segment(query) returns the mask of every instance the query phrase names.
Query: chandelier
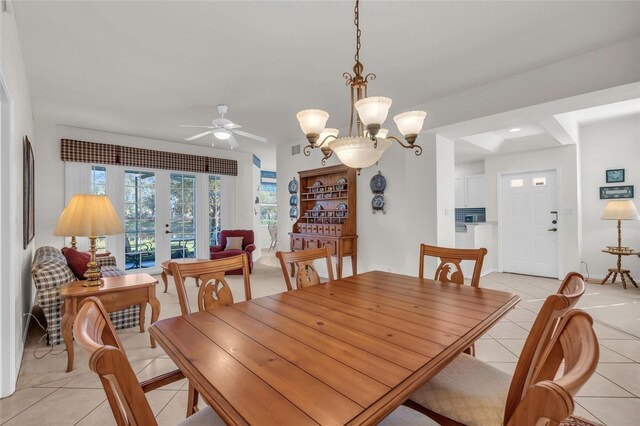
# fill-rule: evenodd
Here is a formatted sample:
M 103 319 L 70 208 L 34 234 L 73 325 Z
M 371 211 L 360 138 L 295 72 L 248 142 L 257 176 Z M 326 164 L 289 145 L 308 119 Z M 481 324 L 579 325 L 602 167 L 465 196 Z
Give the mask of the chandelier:
M 417 156 L 421 155 L 422 148 L 415 144 L 418 134 L 421 130 L 427 113 L 423 111 L 415 111 L 405 112 L 394 116 L 394 120 L 406 143 L 394 136 L 388 134 L 388 130 L 382 127 L 392 103 L 391 98 L 379 96 L 368 97 L 368 82 L 376 78 L 376 74 L 370 73 L 363 76 L 364 67 L 359 59 L 361 31 L 359 25 L 359 0 L 356 0 L 354 12 L 355 13 L 356 41 L 355 63 L 352 74 L 346 71 L 343 75 L 351 93 L 349 134 L 345 137 L 338 137 L 339 129 L 325 127 L 330 114 L 320 109 L 309 109 L 298 112 L 296 117 L 309 143 L 303 150 L 308 157 L 313 149 L 319 148 L 323 154 L 322 165 L 335 153 L 340 161 L 347 166 L 356 169 L 359 175 L 361 169 L 369 167 L 377 163 L 383 154 L 391 145 L 394 139 L 404 148 L 413 149 Z

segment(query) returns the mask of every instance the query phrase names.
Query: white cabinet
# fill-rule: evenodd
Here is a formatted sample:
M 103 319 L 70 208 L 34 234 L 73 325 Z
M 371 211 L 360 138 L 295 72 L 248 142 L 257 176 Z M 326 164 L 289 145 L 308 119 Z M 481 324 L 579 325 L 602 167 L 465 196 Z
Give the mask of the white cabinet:
M 459 178 L 455 178 L 454 190 L 455 192 L 455 208 L 465 208 L 465 188 L 464 177 Z
M 483 175 L 465 176 L 466 190 L 466 207 L 471 208 L 478 208 L 485 207 L 485 176 Z
M 469 176 L 455 178 L 454 191 L 455 189 L 455 208 L 485 208 L 485 175 L 471 175 Z

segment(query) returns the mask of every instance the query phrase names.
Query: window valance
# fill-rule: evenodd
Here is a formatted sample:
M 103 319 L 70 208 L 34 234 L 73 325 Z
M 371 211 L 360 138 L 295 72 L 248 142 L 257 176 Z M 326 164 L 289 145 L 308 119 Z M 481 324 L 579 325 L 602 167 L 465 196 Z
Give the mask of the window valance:
M 61 139 L 61 159 L 64 161 L 119 165 L 123 166 L 182 171 L 223 175 L 237 176 L 238 168 L 236 160 L 225 159 L 187 154 L 178 153 L 115 145 L 65 139 Z

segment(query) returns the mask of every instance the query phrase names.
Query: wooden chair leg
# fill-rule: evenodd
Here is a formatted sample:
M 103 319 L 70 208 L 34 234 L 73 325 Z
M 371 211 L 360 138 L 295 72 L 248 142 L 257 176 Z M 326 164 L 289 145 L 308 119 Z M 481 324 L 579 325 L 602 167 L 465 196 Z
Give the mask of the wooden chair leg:
M 198 393 L 194 386 L 190 382 L 189 384 L 188 391 L 187 414 L 186 416 L 188 417 L 198 411 Z
M 475 344 L 473 344 L 467 348 L 464 352 L 465 353 L 474 357 L 475 357 Z
M 421 413 L 430 418 L 436 422 L 440 425 L 445 426 L 463 426 L 465 425 L 454 420 L 448 418 L 430 410 L 423 406 L 411 400 L 406 400 L 403 405 Z

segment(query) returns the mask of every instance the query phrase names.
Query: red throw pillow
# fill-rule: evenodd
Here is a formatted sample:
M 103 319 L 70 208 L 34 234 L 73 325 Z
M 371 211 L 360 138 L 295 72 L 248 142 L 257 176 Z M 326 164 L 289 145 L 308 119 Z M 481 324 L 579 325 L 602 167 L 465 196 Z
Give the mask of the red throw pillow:
M 87 264 L 89 263 L 90 259 L 90 254 L 78 251 L 77 249 L 66 248 L 62 250 L 65 257 L 68 265 L 73 272 L 76 277 L 80 280 L 85 280 L 84 275 L 88 268 Z

